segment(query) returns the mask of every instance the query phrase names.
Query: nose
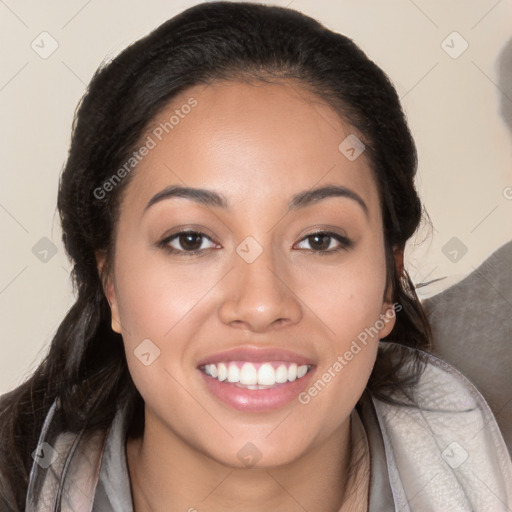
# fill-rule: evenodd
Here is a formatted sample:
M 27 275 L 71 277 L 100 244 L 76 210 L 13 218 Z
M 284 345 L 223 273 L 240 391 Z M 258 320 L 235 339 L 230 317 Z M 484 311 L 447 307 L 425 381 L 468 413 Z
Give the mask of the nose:
M 253 263 L 248 263 L 235 254 L 235 268 L 230 274 L 230 278 L 224 299 L 221 305 L 219 313 L 222 322 L 231 326 L 256 332 L 261 332 L 294 324 L 301 320 L 303 312 L 299 297 L 293 291 L 293 286 L 286 277 L 290 272 L 284 272 L 283 265 L 278 269 L 273 260 L 270 250 L 265 250 Z

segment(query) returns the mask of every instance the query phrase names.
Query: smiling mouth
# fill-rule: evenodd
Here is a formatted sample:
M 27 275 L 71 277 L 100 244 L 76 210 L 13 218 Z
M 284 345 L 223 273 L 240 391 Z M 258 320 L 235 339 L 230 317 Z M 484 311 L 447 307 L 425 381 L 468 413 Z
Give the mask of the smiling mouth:
M 299 365 L 296 363 L 285 361 L 254 362 L 242 361 L 228 361 L 202 365 L 199 369 L 211 378 L 221 382 L 230 383 L 237 387 L 250 390 L 258 390 L 275 388 L 280 385 L 296 381 L 304 377 L 311 369 L 312 365 L 306 364 Z

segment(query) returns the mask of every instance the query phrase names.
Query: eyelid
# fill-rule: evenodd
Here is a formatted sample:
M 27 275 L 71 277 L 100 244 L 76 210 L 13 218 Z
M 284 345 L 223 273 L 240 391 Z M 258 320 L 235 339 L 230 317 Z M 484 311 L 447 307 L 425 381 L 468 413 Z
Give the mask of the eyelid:
M 332 230 L 323 228 L 308 233 L 301 237 L 298 243 L 302 242 L 308 238 L 317 235 L 322 235 L 327 236 L 336 240 L 340 244 L 338 248 L 324 250 L 304 249 L 297 249 L 300 250 L 306 250 L 315 254 L 325 255 L 332 253 L 336 253 L 342 250 L 347 250 L 353 247 L 354 243 L 346 234 L 342 234 Z
M 305 238 L 318 234 L 330 235 L 334 237 L 339 237 L 345 239 L 346 241 L 353 242 L 353 240 L 349 237 L 348 233 L 344 229 L 337 225 L 321 224 L 311 226 L 299 234 L 298 237 L 299 241 L 301 241 Z
M 191 224 L 182 224 L 184 225 L 179 225 L 167 231 L 161 238 L 162 240 L 171 238 L 172 236 L 184 233 L 195 233 L 200 234 L 216 243 L 220 243 L 216 239 L 216 237 L 211 230 L 206 227 L 201 225 Z
M 220 243 L 211 235 L 208 234 L 203 231 L 205 228 L 200 228 L 188 225 L 186 226 L 180 226 L 175 228 L 169 233 L 164 236 L 157 244 L 157 246 L 171 253 L 188 256 L 198 255 L 203 253 L 209 249 L 200 249 L 193 251 L 189 251 L 173 248 L 175 247 L 170 246 L 170 242 L 175 240 L 183 235 L 190 234 L 198 235 L 214 244 L 222 247 Z

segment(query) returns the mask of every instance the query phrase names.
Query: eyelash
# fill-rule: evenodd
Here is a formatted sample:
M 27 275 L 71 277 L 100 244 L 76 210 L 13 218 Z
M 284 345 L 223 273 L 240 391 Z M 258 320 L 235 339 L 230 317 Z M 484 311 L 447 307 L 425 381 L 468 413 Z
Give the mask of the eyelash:
M 168 244 L 174 240 L 179 238 L 184 235 L 197 235 L 214 243 L 216 243 L 207 235 L 199 231 L 191 230 L 184 230 L 167 237 L 157 244 L 159 248 L 161 248 L 172 254 L 177 254 L 189 256 L 199 255 L 208 249 L 201 249 L 192 251 L 188 251 L 174 248 Z M 307 235 L 300 240 L 301 242 L 315 236 L 326 236 L 334 239 L 338 241 L 340 245 L 336 249 L 318 250 L 313 249 L 310 251 L 323 257 L 343 250 L 347 250 L 353 247 L 353 243 L 349 238 L 334 232 L 328 231 L 317 231 Z M 302 251 L 306 249 L 298 249 Z

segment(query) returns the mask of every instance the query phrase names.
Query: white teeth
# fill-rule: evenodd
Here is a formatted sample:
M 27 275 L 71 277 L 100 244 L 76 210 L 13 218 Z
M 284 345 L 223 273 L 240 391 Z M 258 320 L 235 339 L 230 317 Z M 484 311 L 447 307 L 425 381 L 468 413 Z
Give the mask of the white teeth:
M 275 371 L 271 364 L 267 363 L 263 363 L 265 364 L 261 365 L 258 371 L 258 385 L 274 385 L 276 382 Z
M 288 379 L 288 371 L 285 365 L 281 364 L 277 369 L 275 379 L 277 383 L 283 383 L 287 381 Z
M 227 377 L 228 382 L 235 383 L 240 381 L 240 371 L 237 365 L 235 364 L 229 364 L 228 368 Z
M 258 373 L 255 368 L 253 364 L 249 363 L 244 363 L 240 371 L 239 382 L 244 385 L 254 385 L 258 383 Z
M 227 379 L 227 368 L 225 364 L 220 362 L 217 366 L 213 364 L 209 366 L 216 366 L 217 368 L 218 376 L 218 380 L 222 382 L 223 381 Z M 209 374 L 212 376 L 213 378 L 213 374 Z
M 292 382 L 299 378 L 301 378 L 310 370 L 310 365 L 303 365 L 299 366 L 295 363 L 291 363 L 288 367 L 283 363 L 275 369 L 273 364 L 269 362 L 261 364 L 258 369 L 253 363 L 245 362 L 240 369 L 238 365 L 234 362 L 229 362 L 225 363 L 209 364 L 204 366 L 204 372 L 208 375 L 222 382 L 226 380 L 231 383 L 239 384 L 243 387 L 250 389 L 261 389 L 260 385 L 266 387 L 287 382 Z
M 292 363 L 289 368 L 288 371 L 288 380 L 292 382 L 296 380 L 297 376 L 297 365 L 294 363 Z
M 216 365 L 212 364 L 206 366 L 210 367 L 209 368 L 209 375 L 210 375 L 215 378 L 219 377 L 218 376 L 218 371 Z
M 302 365 L 297 368 L 297 378 L 301 378 L 302 377 L 307 373 L 308 369 L 306 365 Z

